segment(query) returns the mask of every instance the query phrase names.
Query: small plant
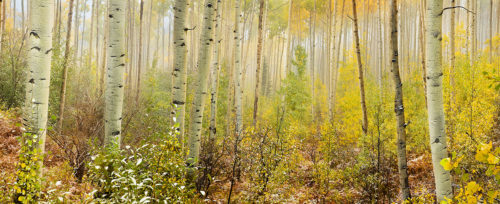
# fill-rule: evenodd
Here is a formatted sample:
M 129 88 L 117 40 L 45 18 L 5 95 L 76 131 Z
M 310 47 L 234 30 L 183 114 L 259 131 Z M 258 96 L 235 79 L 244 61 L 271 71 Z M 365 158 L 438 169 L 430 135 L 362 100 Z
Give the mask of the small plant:
M 174 203 L 181 203 L 186 202 L 194 197 L 194 186 L 189 185 L 186 181 L 185 176 L 187 170 L 184 164 L 182 149 L 173 135 L 168 135 L 167 137 L 160 140 L 155 144 L 148 143 L 138 148 L 133 148 L 127 145 L 124 150 L 119 150 L 106 154 L 98 153 L 91 157 L 91 161 L 89 165 L 89 173 L 91 181 L 97 186 L 97 191 L 95 195 L 96 200 L 100 202 L 125 203 L 145 203 L 150 202 L 157 203 L 161 202 Z

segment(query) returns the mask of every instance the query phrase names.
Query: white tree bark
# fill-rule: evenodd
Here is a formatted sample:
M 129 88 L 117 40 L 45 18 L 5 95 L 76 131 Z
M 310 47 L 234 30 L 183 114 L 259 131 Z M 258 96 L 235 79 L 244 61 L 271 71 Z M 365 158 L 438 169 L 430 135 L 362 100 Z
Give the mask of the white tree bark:
M 32 0 L 31 3 L 32 8 L 29 13 L 30 17 L 28 63 L 28 75 L 26 83 L 26 99 L 24 115 L 25 126 L 27 130 L 25 136 L 30 137 L 24 139 L 31 139 L 36 141 L 33 147 L 39 155 L 44 153 L 45 147 L 46 130 L 48 111 L 49 90 L 50 82 L 51 59 L 52 55 L 52 32 L 54 20 L 54 0 Z M 41 178 L 43 161 L 41 159 L 37 161 L 38 178 Z
M 237 137 L 241 136 L 243 128 L 242 119 L 242 85 L 241 56 L 241 32 L 239 27 L 242 22 L 242 16 L 240 4 L 240 0 L 235 0 L 235 23 L 234 28 L 235 26 L 234 33 L 235 46 L 234 55 L 234 73 L 233 77 L 235 77 L 234 83 L 235 89 L 235 106 L 236 114 L 235 112 L 236 120 L 236 133 Z
M 211 71 L 212 82 L 211 83 L 211 104 L 210 121 L 210 125 L 209 129 L 210 131 L 209 137 L 211 141 L 215 140 L 217 129 L 217 119 L 216 121 L 217 113 L 217 103 L 218 85 L 220 68 L 219 61 L 219 50 L 221 42 L 220 36 L 219 32 L 223 31 L 220 29 L 221 25 L 221 21 L 222 7 L 221 0 L 217 0 L 217 10 L 215 18 L 215 38 L 214 36 L 215 43 L 213 51 L 213 59 Z
M 207 95 L 208 77 L 210 64 L 211 54 L 210 48 L 214 41 L 213 38 L 213 27 L 214 21 L 213 21 L 215 10 L 215 0 L 205 0 L 204 13 L 200 42 L 200 47 L 198 57 L 198 71 L 195 97 L 193 103 L 193 107 L 191 115 L 190 128 L 188 142 L 189 152 L 187 161 L 190 166 L 197 163 L 199 158 L 201 134 L 206 95 Z
M 105 94 L 105 145 L 109 148 L 120 148 L 122 113 L 124 88 L 123 87 L 124 80 L 125 58 L 125 10 L 126 2 L 122 0 L 110 0 L 108 9 L 109 13 L 108 17 L 109 21 L 108 26 L 109 38 L 107 46 L 108 51 L 107 76 Z
M 442 18 L 443 0 L 427 0 L 425 19 L 426 44 L 425 51 L 425 56 L 427 68 L 427 90 L 428 112 L 428 117 L 430 137 L 430 141 L 436 189 L 436 194 L 438 203 L 446 197 L 451 199 L 452 195 L 451 179 L 450 172 L 446 171 L 440 164 L 441 160 L 447 157 L 447 150 L 445 130 L 445 123 L 443 103 L 442 76 L 443 76 L 442 67 Z
M 174 29 L 173 33 L 174 55 L 174 65 L 172 74 L 173 76 L 173 86 L 172 92 L 173 92 L 171 117 L 176 118 L 175 122 L 179 124 L 177 131 L 179 132 L 178 139 L 181 144 L 183 143 L 184 135 L 185 101 L 186 103 L 186 83 L 187 79 L 186 58 L 187 53 L 186 38 L 187 37 L 186 33 L 187 29 L 185 25 L 186 24 L 188 4 L 189 4 L 187 0 L 176 0 L 174 7 Z

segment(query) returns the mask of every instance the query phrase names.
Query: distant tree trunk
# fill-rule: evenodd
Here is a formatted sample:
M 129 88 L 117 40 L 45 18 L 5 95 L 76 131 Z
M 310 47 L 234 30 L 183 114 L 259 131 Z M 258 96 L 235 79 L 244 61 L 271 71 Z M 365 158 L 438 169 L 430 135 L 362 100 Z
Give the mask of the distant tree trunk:
M 97 0 L 92 0 L 91 20 L 90 30 L 89 45 L 88 49 L 89 49 L 88 59 L 87 63 L 90 71 L 92 67 L 93 49 L 93 40 L 94 32 L 93 34 L 94 28 L 95 15 L 96 10 L 96 6 Z
M 0 0 L 0 19 L 1 17 L 0 26 L 0 55 L 2 52 L 3 42 L 3 38 L 5 30 L 6 14 L 6 3 L 3 2 L 3 0 Z
M 406 151 L 406 132 L 405 115 L 403 101 L 403 93 L 402 84 L 399 72 L 398 51 L 398 29 L 397 12 L 398 14 L 397 5 L 397 0 L 392 0 L 391 9 L 391 18 L 390 22 L 391 32 L 390 44 L 392 56 L 392 70 L 393 78 L 395 86 L 395 106 L 394 110 L 396 114 L 397 124 L 397 131 L 398 139 L 397 143 L 398 159 L 398 168 L 399 172 L 400 186 L 402 193 L 402 200 L 406 200 L 411 198 L 410 188 L 409 186 L 408 179 Z
M 234 82 L 235 94 L 235 107 L 236 115 L 235 113 L 236 119 L 236 134 L 239 139 L 243 130 L 242 109 L 242 80 L 241 59 L 241 32 L 239 28 L 242 20 L 242 16 L 240 4 L 240 0 L 236 0 L 235 5 L 235 16 L 234 35 L 235 33 L 234 40 L 235 40 L 234 47 L 235 45 L 234 52 L 234 73 L 233 77 L 235 78 Z
M 332 99 L 331 104 L 332 102 L 332 117 L 331 121 L 334 122 L 335 120 L 336 93 L 338 81 L 339 66 L 340 58 L 340 52 L 342 49 L 340 48 L 342 40 L 342 34 L 341 36 L 342 30 L 347 31 L 347 29 L 344 29 L 345 20 L 344 16 L 345 8 L 345 0 L 342 0 L 341 15 L 341 22 L 338 41 L 337 42 L 337 52 L 335 57 L 336 61 L 334 71 L 333 69 L 334 74 L 333 78 Z M 346 32 L 345 32 L 343 37 L 345 41 L 346 37 L 347 38 Z M 344 47 L 346 46 L 344 42 Z
M 212 59 L 213 59 L 211 71 L 212 71 L 211 75 L 212 79 L 211 86 L 211 104 L 210 115 L 209 138 L 213 146 L 217 131 L 217 100 L 219 76 L 220 69 L 219 58 L 219 51 L 221 43 L 220 32 L 222 31 L 221 26 L 221 15 L 222 7 L 221 0 L 217 0 L 217 6 L 215 20 L 215 28 L 214 26 L 215 34 L 214 38 L 215 44 L 213 50 L 213 55 Z
M 424 24 L 425 4 L 425 0 L 421 0 L 420 11 L 420 15 L 419 24 L 420 28 L 419 39 L 420 46 L 419 46 L 421 58 L 421 64 L 423 72 L 422 71 L 423 75 L 422 77 L 423 81 L 424 94 L 426 103 L 426 109 L 427 107 L 427 79 L 426 68 L 425 49 L 425 28 Z
M 365 99 L 365 88 L 364 81 L 363 66 L 361 58 L 361 54 L 359 38 L 358 27 L 357 11 L 356 4 L 356 0 L 352 0 L 353 6 L 352 4 L 353 8 L 354 34 L 355 42 L 357 59 L 358 65 L 358 75 L 360 88 L 361 100 L 361 106 L 363 114 L 362 128 L 364 135 L 367 135 L 368 131 L 368 120 L 366 104 Z
M 79 56 L 79 44 L 80 28 L 79 30 L 80 22 L 80 11 L 79 7 L 80 3 L 80 0 L 76 0 L 75 5 L 75 17 L 74 21 L 75 20 L 74 36 L 74 41 L 73 46 L 74 44 L 74 50 L 73 61 L 76 65 L 78 54 Z
M 447 157 L 447 150 L 445 130 L 445 123 L 443 103 L 442 76 L 443 76 L 442 69 L 442 15 L 441 15 L 443 7 L 442 0 L 428 0 L 426 7 L 426 40 L 425 55 L 427 68 L 427 85 L 428 117 L 430 137 L 430 142 L 432 155 L 433 167 L 435 179 L 437 203 L 442 201 L 446 198 L 452 198 L 452 189 L 450 172 L 445 170 L 440 164 L 441 160 Z
M 22 193 L 14 195 L 17 202 L 20 196 L 33 195 L 39 193 L 42 181 L 43 158 L 47 128 L 50 77 L 52 50 L 52 31 L 54 24 L 54 0 L 33 0 L 29 3 L 32 8 L 29 13 L 30 19 L 29 43 L 27 66 L 29 70 L 26 79 L 26 92 L 24 116 L 24 124 L 27 130 L 23 135 L 23 141 L 33 141 L 32 144 L 26 147 L 30 153 L 20 155 L 20 160 L 29 165 L 23 167 L 19 164 L 19 171 L 27 173 L 34 169 L 37 171 L 35 187 L 24 184 L 17 185 L 21 188 Z M 17 179 L 23 179 L 23 175 Z
M 121 141 L 121 128 L 122 116 L 123 98 L 124 92 L 123 83 L 125 63 L 125 19 L 125 1 L 121 0 L 110 0 L 108 8 L 108 25 L 109 39 L 106 47 L 109 53 L 107 61 L 107 75 L 105 97 L 105 146 L 110 149 L 119 149 Z
M 107 66 L 107 57 L 108 53 L 106 47 L 108 43 L 109 31 L 109 21 L 107 17 L 109 16 L 109 1 L 111 0 L 107 0 L 106 3 L 106 12 L 104 16 L 105 26 L 104 24 L 103 42 L 101 48 L 102 57 L 100 67 L 101 71 L 100 80 L 100 94 L 102 94 L 104 90 L 104 85 L 105 87 L 104 81 L 106 73 L 105 67 Z
M 187 30 L 186 25 L 188 4 L 189 4 L 188 0 L 175 0 L 174 19 L 173 41 L 174 47 L 174 65 L 172 74 L 173 76 L 173 84 L 172 88 L 173 93 L 172 108 L 172 113 L 171 117 L 176 119 L 173 123 L 179 123 L 177 130 L 180 134 L 178 135 L 178 139 L 181 144 L 183 143 L 184 135 L 185 106 L 186 98 L 186 87 L 187 75 L 186 62 L 187 48 L 186 44 Z
M 83 15 L 82 26 L 82 30 L 81 37 L 80 46 L 81 50 L 79 58 L 79 67 L 82 67 L 83 60 L 84 46 L 83 48 L 85 33 L 86 27 L 86 0 L 83 1 L 82 10 Z
M 96 0 L 96 44 L 95 48 L 96 56 L 96 86 L 99 87 L 99 69 L 100 65 L 99 60 L 99 36 L 100 18 L 100 14 L 99 9 L 101 2 L 101 0 Z
M 210 64 L 212 53 L 210 49 L 213 43 L 213 30 L 214 19 L 213 21 L 216 6 L 215 4 L 215 0 L 206 0 L 205 4 L 200 42 L 198 58 L 198 70 L 195 96 L 193 102 L 189 135 L 188 144 L 189 152 L 187 162 L 189 166 L 196 165 L 199 159 L 201 135 L 202 129 L 203 116 L 207 91 L 208 80 Z
M 289 3 L 288 24 L 287 22 L 287 40 L 285 52 L 286 52 L 286 69 L 285 73 L 291 71 L 291 59 L 292 55 L 291 36 L 292 35 L 291 30 L 292 16 L 293 0 L 290 0 Z
M 492 57 L 493 51 L 493 42 L 492 44 L 493 38 L 493 0 L 490 0 L 489 16 L 490 20 L 489 25 L 489 32 L 490 30 L 489 37 L 490 37 L 489 44 L 490 51 L 489 52 L 489 62 L 492 63 L 493 63 L 493 55 Z M 496 12 L 500 12 L 500 11 L 498 11 Z
M 311 104 L 311 113 L 313 121 L 317 120 L 316 119 L 315 114 L 315 103 L 316 105 L 315 98 L 315 79 L 316 75 L 315 58 L 315 36 L 316 16 L 316 0 L 313 0 L 314 4 L 313 10 L 310 15 L 310 38 L 311 38 L 310 42 L 311 56 L 310 54 L 311 59 L 310 63 L 311 77 L 312 98 L 311 98 L 313 102 Z
M 265 1 L 263 0 L 259 0 L 259 11 L 258 32 L 257 53 L 256 81 L 255 90 L 254 102 L 253 119 L 253 125 L 255 126 L 257 122 L 258 107 L 259 93 L 260 73 L 261 68 L 262 52 L 263 29 L 263 17 L 265 6 Z
M 138 62 L 137 79 L 136 96 L 135 101 L 137 105 L 139 102 L 140 92 L 141 76 L 142 64 L 142 60 L 143 44 L 142 46 L 143 40 L 143 16 L 144 6 L 144 2 L 145 1 L 141 0 L 140 5 L 140 9 L 139 32 L 139 39 L 138 50 L 139 48 L 138 57 Z
M 63 69 L 61 79 L 62 77 L 62 83 L 60 91 L 59 117 L 58 122 L 58 126 L 57 124 L 59 134 L 62 134 L 64 116 L 64 112 L 66 97 L 66 86 L 68 74 L 68 62 L 70 54 L 71 29 L 73 10 L 73 4 L 74 0 L 70 0 L 69 3 L 68 19 L 67 24 L 67 29 L 65 47 L 65 53 L 63 61 Z

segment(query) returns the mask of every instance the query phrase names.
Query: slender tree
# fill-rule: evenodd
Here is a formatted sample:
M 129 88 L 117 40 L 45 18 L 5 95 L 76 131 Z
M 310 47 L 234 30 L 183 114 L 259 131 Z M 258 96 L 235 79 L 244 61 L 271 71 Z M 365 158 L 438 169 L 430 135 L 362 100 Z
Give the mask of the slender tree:
M 59 114 L 58 125 L 57 125 L 59 133 L 60 134 L 62 133 L 64 117 L 64 112 L 66 97 L 67 78 L 68 76 L 68 62 L 70 54 L 71 33 L 73 10 L 73 4 L 74 0 L 70 0 L 69 3 L 69 7 L 67 25 L 66 39 L 65 46 L 65 50 L 63 62 L 63 69 L 61 79 L 62 77 L 62 82 L 60 90 L 60 95 Z
M 236 118 L 236 134 L 238 138 L 243 131 L 242 108 L 242 96 L 243 92 L 242 85 L 242 80 L 241 59 L 241 32 L 239 28 L 242 20 L 242 16 L 240 4 L 240 0 L 236 0 L 235 5 L 235 9 L 234 42 L 234 72 L 233 77 L 236 78 L 232 81 L 234 81 L 235 96 L 234 100 L 235 104 Z
M 425 55 L 427 68 L 427 93 L 428 117 L 432 158 L 435 181 L 437 202 L 442 202 L 445 198 L 452 198 L 452 192 L 450 172 L 445 170 L 440 164 L 441 160 L 447 157 L 447 150 L 445 130 L 445 123 L 443 101 L 442 78 L 443 74 L 442 69 L 442 18 L 443 0 L 427 0 L 425 19 L 426 35 Z
M 173 92 L 171 117 L 177 119 L 174 121 L 179 123 L 179 125 L 176 130 L 179 131 L 178 140 L 182 143 L 184 136 L 184 126 L 186 94 L 186 83 L 187 79 L 186 58 L 187 52 L 186 39 L 187 35 L 186 34 L 188 29 L 186 28 L 187 12 L 188 7 L 189 3 L 188 0 L 176 0 L 174 7 L 174 27 L 173 34 L 174 54 L 175 56 L 173 62 L 174 65 L 172 74 L 173 76 L 173 86 L 172 92 Z
M 210 65 L 210 61 L 212 54 L 210 50 L 213 43 L 213 30 L 215 7 L 216 9 L 215 0 L 206 0 L 204 7 L 203 25 L 201 33 L 197 66 L 198 64 L 198 70 L 195 96 L 193 103 L 193 110 L 191 114 L 191 119 L 188 143 L 189 152 L 187 161 L 189 165 L 195 165 L 198 161 L 200 149 L 200 144 L 204 109 L 205 105 L 205 101 L 207 93 L 208 77 Z
M 254 99 L 253 121 L 253 125 L 255 126 L 257 122 L 258 106 L 259 94 L 260 72 L 261 68 L 262 52 L 263 30 L 263 21 L 265 5 L 265 1 L 264 0 L 260 0 L 259 2 L 258 31 L 257 53 L 256 81 Z
M 107 42 L 107 52 L 109 53 L 107 57 L 107 75 L 105 97 L 105 144 L 108 149 L 116 149 L 120 147 L 121 137 L 121 131 L 122 113 L 124 89 L 123 87 L 124 81 L 125 57 L 125 14 L 126 2 L 122 0 L 110 0 L 108 8 L 108 25 L 109 39 Z
M 356 4 L 356 0 L 352 0 L 354 29 L 354 34 L 356 50 L 357 59 L 358 67 L 358 76 L 360 89 L 361 101 L 361 106 L 363 115 L 362 128 L 364 135 L 367 135 L 368 129 L 368 120 L 366 104 L 365 97 L 365 90 L 364 79 L 363 68 L 361 52 L 360 47 L 358 25 L 357 11 Z
M 214 38 L 215 42 L 213 51 L 213 55 L 212 59 L 213 59 L 211 71 L 211 99 L 210 126 L 209 128 L 210 132 L 209 137 L 212 144 L 215 139 L 216 134 L 217 130 L 217 100 L 219 76 L 220 69 L 219 58 L 219 52 L 221 44 L 220 34 L 221 30 L 221 14 L 222 9 L 221 0 L 217 0 L 217 6 L 215 20 L 215 34 Z
M 141 77 L 142 64 L 143 42 L 143 26 L 144 6 L 144 0 L 141 0 L 140 4 L 139 21 L 139 35 L 138 50 L 139 48 L 138 54 L 138 58 L 137 77 L 137 83 L 135 99 L 136 104 L 138 104 L 140 95 L 140 91 Z
M 394 110 L 396 114 L 397 135 L 398 135 L 397 145 L 398 155 L 398 167 L 400 183 L 400 187 L 402 192 L 402 200 L 408 200 L 411 196 L 408 180 L 406 150 L 406 132 L 405 115 L 403 101 L 403 93 L 402 84 L 399 72 L 398 47 L 398 29 L 397 12 L 398 14 L 397 5 L 397 0 L 391 0 L 391 13 L 390 26 L 391 32 L 390 43 L 392 58 L 391 62 L 392 66 L 392 70 L 393 78 L 395 86 L 395 106 Z
M 20 193 L 16 194 L 14 199 L 17 202 L 28 197 L 36 199 L 41 187 L 42 178 L 43 158 L 47 128 L 49 93 L 50 77 L 52 50 L 52 31 L 54 23 L 54 0 L 33 0 L 29 3 L 32 8 L 29 11 L 30 18 L 29 25 L 29 38 L 28 61 L 27 65 L 29 70 L 26 82 L 26 91 L 24 115 L 24 123 L 26 130 L 23 136 L 23 145 L 20 155 L 20 162 L 26 165 L 19 165 L 19 172 L 17 180 L 17 187 L 21 189 Z M 33 176 L 26 175 L 34 170 L 38 173 L 33 182 Z

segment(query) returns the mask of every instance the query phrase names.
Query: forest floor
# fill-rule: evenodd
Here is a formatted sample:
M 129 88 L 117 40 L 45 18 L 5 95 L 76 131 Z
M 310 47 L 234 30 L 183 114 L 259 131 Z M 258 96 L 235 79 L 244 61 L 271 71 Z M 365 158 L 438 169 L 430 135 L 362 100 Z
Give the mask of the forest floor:
M 78 200 L 84 199 L 94 189 L 90 183 L 84 180 L 82 183 L 78 183 L 72 175 L 72 170 L 67 163 L 64 158 L 55 155 L 62 155 L 60 149 L 47 136 L 47 144 L 46 148 L 47 154 L 44 161 L 45 170 L 44 171 L 44 191 L 47 197 L 52 191 L 65 192 L 64 200 L 78 203 Z M 16 178 L 15 174 L 18 157 L 19 148 L 18 140 L 22 133 L 21 123 L 21 119 L 18 115 L 7 112 L 0 112 L 0 186 L 1 196 L 6 196 L 11 190 Z M 415 196 L 432 194 L 434 186 L 431 159 L 430 154 L 419 155 L 409 154 L 409 160 L 408 162 L 411 188 L 412 192 Z M 230 184 L 225 178 L 223 181 L 216 182 L 211 188 L 213 192 L 206 201 L 210 201 L 214 203 L 225 203 Z M 293 203 L 308 203 L 308 200 L 314 197 L 314 184 L 309 185 L 297 186 L 292 186 L 298 196 L 303 198 L 299 200 L 291 201 Z M 358 195 L 360 199 L 365 196 L 365 192 L 352 188 L 345 188 L 346 184 L 338 189 L 332 189 L 341 195 L 345 194 Z M 301 168 L 303 172 L 298 172 L 297 175 L 301 175 L 305 178 L 299 178 L 296 180 L 306 179 L 312 169 L 312 162 L 305 162 Z M 247 185 L 244 178 L 240 182 L 236 184 L 234 193 L 236 197 L 242 196 Z M 396 186 L 398 182 L 397 169 L 391 165 L 387 179 Z M 9 202 L 8 198 L 0 198 L 0 203 Z M 342 170 L 342 167 L 333 167 L 337 170 Z M 391 191 L 397 191 L 397 187 Z M 339 185 L 334 184 L 332 188 Z M 347 184 L 348 187 L 353 184 Z

